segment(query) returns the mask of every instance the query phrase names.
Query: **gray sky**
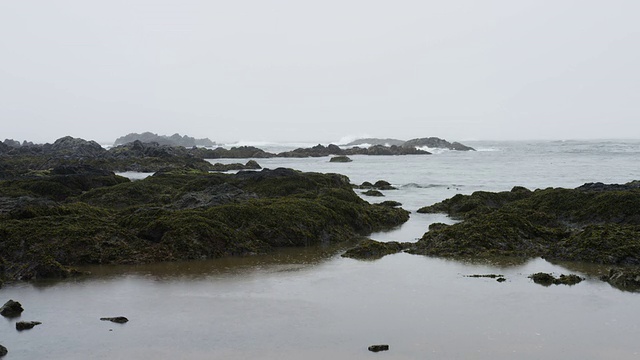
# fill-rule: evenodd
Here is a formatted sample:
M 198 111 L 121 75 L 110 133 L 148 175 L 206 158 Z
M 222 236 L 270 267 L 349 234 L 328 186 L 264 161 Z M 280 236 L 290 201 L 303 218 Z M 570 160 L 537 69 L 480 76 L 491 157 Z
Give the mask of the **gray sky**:
M 436 136 L 451 140 L 510 139 L 640 138 L 640 1 L 541 0 L 529 1 L 462 0 L 458 1 L 250 0 L 223 1 L 207 0 L 0 0 L 0 138 L 49 142 L 66 135 L 107 142 L 130 132 L 178 133 L 220 141 L 335 141 L 346 136 L 364 136 L 410 138 Z

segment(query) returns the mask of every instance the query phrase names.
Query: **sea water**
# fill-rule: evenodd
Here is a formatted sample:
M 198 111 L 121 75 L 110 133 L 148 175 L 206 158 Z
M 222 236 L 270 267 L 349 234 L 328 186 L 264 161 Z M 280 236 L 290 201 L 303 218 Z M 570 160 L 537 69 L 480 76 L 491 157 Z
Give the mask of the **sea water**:
M 640 359 L 639 327 L 640 321 L 640 294 L 620 291 L 597 279 L 608 268 L 580 263 L 550 263 L 542 259 L 449 260 L 400 253 L 374 261 L 359 261 L 340 257 L 344 246 L 317 248 L 282 249 L 266 256 L 132 266 L 91 267 L 92 276 L 59 281 L 10 284 L 0 290 L 0 301 L 19 300 L 26 309 L 20 320 L 43 322 L 33 329 L 17 333 L 13 319 L 0 321 L 0 343 L 9 349 L 8 359 L 327 359 L 369 359 L 373 357 L 392 359 L 535 359 L 545 358 L 590 359 Z M 469 142 L 478 152 L 437 151 L 434 155 L 391 156 L 352 156 L 351 163 L 330 163 L 328 157 L 255 159 L 265 168 L 288 167 L 305 171 L 344 173 L 356 184 L 386 180 L 399 189 L 384 191 L 385 198 L 363 197 L 369 201 L 397 200 L 412 212 L 410 221 L 395 230 L 371 234 L 372 238 L 384 241 L 417 241 L 433 222 L 454 222 L 443 214 L 417 214 L 416 210 L 459 193 L 469 194 L 475 191 L 507 191 L 518 185 L 531 189 L 551 187 L 575 187 L 588 182 L 622 183 L 639 179 L 640 141 L 541 141 L 535 142 Z M 556 273 L 577 273 L 587 279 L 578 285 L 544 287 L 533 283 L 527 276 L 540 271 Z M 100 317 L 123 315 L 131 320 L 123 325 L 100 321 Z M 374 355 L 366 350 L 371 344 L 390 344 L 390 351 Z M 470 274 L 501 274 L 508 280 L 502 284 L 490 278 L 469 278 Z M 249 159 L 216 159 L 211 162 L 245 162 Z

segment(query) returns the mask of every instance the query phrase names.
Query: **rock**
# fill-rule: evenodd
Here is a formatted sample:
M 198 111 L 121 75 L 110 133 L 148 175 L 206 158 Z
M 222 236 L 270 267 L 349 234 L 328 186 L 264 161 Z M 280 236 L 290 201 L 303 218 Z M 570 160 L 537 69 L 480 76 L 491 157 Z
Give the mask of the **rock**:
M 435 137 L 429 137 L 427 138 L 423 138 L 413 139 L 406 142 L 401 146 L 406 147 L 420 147 L 437 148 L 441 148 L 460 151 L 476 151 L 472 148 L 457 142 L 451 143 L 443 139 Z
M 3 357 L 8 354 L 8 349 L 5 347 L 1 345 L 0 346 L 0 357 Z
M 372 345 L 368 347 L 368 350 L 372 352 L 388 351 L 389 349 L 389 345 L 383 344 L 379 345 Z
M 506 281 L 507 280 L 503 277 L 500 277 L 495 280 L 500 283 L 501 283 Z
M 504 275 L 493 274 L 475 274 L 471 275 L 467 275 L 466 277 L 477 278 L 493 278 L 491 279 L 502 278 L 503 276 Z
M 348 143 L 344 146 L 350 147 L 348 146 L 371 145 L 379 145 L 390 146 L 394 145 L 399 146 L 403 145 L 406 142 L 403 140 L 388 138 L 361 138 L 363 139 L 358 139 Z
M 610 269 L 608 274 L 601 277 L 601 280 L 608 282 L 612 286 L 625 291 L 640 291 L 640 268 L 634 267 L 636 268 L 614 268 Z
M 384 206 L 389 207 L 397 207 L 402 206 L 402 203 L 401 203 L 397 201 L 388 200 L 377 204 L 376 205 Z
M 18 321 L 20 322 L 16 322 L 15 327 L 16 325 L 16 330 L 21 331 L 31 329 L 37 325 L 40 325 L 41 323 L 42 322 L 34 321 Z
M 214 164 L 210 171 L 218 171 L 223 172 L 223 171 L 246 170 L 252 170 L 261 169 L 261 166 L 257 162 L 253 160 L 249 160 L 246 164 L 235 163 L 231 164 L 226 164 L 218 163 Z
M 382 197 L 385 195 L 380 192 L 380 191 L 371 189 L 373 190 L 369 190 L 362 193 L 363 195 L 375 197 Z
M 339 162 L 341 163 L 352 162 L 352 159 L 346 156 L 335 156 L 330 159 L 330 162 Z
M 536 283 L 545 286 L 549 286 L 553 284 L 558 285 L 562 284 L 567 285 L 574 285 L 582 281 L 584 279 L 579 276 L 574 274 L 566 275 L 562 274 L 557 278 L 552 275 L 553 274 L 539 272 L 528 276 Z
M 342 256 L 343 257 L 351 258 L 360 260 L 373 259 L 378 259 L 390 254 L 398 253 L 407 248 L 410 243 L 388 242 L 381 242 L 369 239 L 361 241 L 357 246 L 346 251 Z
M 11 300 L 8 300 L 0 309 L 0 314 L 3 316 L 11 318 L 20 316 L 20 315 L 24 310 L 22 306 L 19 302 Z
M 384 180 L 378 180 L 377 182 L 373 184 L 373 187 L 379 190 L 395 190 L 398 188 L 393 187 L 390 183 Z
M 129 321 L 126 317 L 122 316 L 117 316 L 119 317 L 103 317 L 99 319 L 102 321 L 111 321 L 111 322 L 123 324 Z
M 186 135 L 182 136 L 176 133 L 170 136 L 156 134 L 149 132 L 145 132 L 143 133 L 133 133 L 117 138 L 114 142 L 114 146 L 130 143 L 135 141 L 139 141 L 147 143 L 156 142 L 161 145 L 178 146 L 188 147 L 199 146 L 215 146 L 216 144 L 208 138 L 198 139 L 193 138 Z
M 34 183 L 55 194 L 59 188 L 32 178 L 22 178 L 3 182 L 0 188 L 0 209 L 7 208 L 9 212 L 0 213 L 0 236 L 3 249 L 0 265 L 4 279 L 9 281 L 49 277 L 63 277 L 73 274 L 69 267 L 90 264 L 137 264 L 164 261 L 204 259 L 265 253 L 279 247 L 304 246 L 345 243 L 361 235 L 392 228 L 407 221 L 410 215 L 406 210 L 370 204 L 355 193 L 347 176 L 336 174 L 308 173 L 284 168 L 256 171 L 242 171 L 236 174 L 220 174 L 188 168 L 170 168 L 141 180 L 123 182 L 76 193 L 69 190 L 64 201 L 51 201 L 46 203 L 26 202 L 25 208 L 15 209 L 22 197 L 36 198 Z

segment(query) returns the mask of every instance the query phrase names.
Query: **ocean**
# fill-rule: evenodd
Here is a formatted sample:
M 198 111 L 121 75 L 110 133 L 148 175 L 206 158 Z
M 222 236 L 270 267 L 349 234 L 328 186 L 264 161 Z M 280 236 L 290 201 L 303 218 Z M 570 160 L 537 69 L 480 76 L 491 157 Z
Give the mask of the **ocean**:
M 137 266 L 113 266 L 91 267 L 93 276 L 60 281 L 10 284 L 0 290 L 1 300 L 16 299 L 26 308 L 21 320 L 35 320 L 44 323 L 26 332 L 0 331 L 0 342 L 10 350 L 6 359 L 134 359 L 150 357 L 160 359 L 368 359 L 375 357 L 390 359 L 579 359 L 640 359 L 640 342 L 636 341 L 640 322 L 640 294 L 620 291 L 599 280 L 608 267 L 577 263 L 550 263 L 543 259 L 452 260 L 399 253 L 372 262 L 341 258 L 344 247 L 337 247 L 285 249 L 263 256 Z M 434 222 L 454 223 L 444 214 L 417 214 L 415 210 L 458 194 L 470 194 L 475 191 L 507 191 L 518 185 L 532 190 L 550 187 L 574 188 L 588 182 L 623 183 L 640 179 L 640 140 L 591 141 L 463 142 L 478 151 L 466 152 L 435 150 L 433 155 L 386 156 L 352 156 L 352 163 L 331 163 L 329 157 L 255 159 L 264 168 L 288 167 L 304 171 L 343 173 L 355 184 L 385 180 L 399 189 L 384 191 L 384 198 L 362 197 L 371 202 L 395 200 L 412 212 L 410 221 L 397 229 L 370 235 L 380 241 L 417 241 Z M 587 280 L 574 286 L 542 286 L 533 283 L 527 276 L 540 271 L 558 274 L 576 273 Z M 277 152 L 305 146 L 301 144 L 261 144 L 264 150 Z M 127 316 L 131 321 L 122 325 L 98 321 L 101 316 Z M 469 278 L 471 274 L 501 274 L 508 280 L 502 284 L 490 278 Z M 390 351 L 374 354 L 366 349 L 372 344 L 389 344 Z M 223 163 L 245 162 L 249 159 L 214 159 Z

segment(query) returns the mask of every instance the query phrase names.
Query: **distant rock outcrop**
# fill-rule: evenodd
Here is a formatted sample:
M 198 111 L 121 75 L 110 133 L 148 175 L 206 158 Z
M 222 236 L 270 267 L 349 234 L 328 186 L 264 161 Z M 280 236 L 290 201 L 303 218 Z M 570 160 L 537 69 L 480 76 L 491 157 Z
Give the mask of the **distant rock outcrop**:
M 475 149 L 457 142 L 451 143 L 443 139 L 435 137 L 429 137 L 425 138 L 418 138 L 407 141 L 395 139 L 364 138 L 353 141 L 345 145 L 346 147 L 353 146 L 357 146 L 367 144 L 371 146 L 377 146 L 392 147 L 397 146 L 405 148 L 417 148 L 421 147 L 440 148 L 461 151 L 474 151 Z
M 403 145 L 406 142 L 403 140 L 388 138 L 383 139 L 379 138 L 365 138 L 361 139 L 357 139 L 344 145 L 347 147 L 351 146 L 370 145 L 377 145 L 390 146 L 394 145 L 399 146 Z
M 458 142 L 451 143 L 443 139 L 435 137 L 429 137 L 427 138 L 423 138 L 413 139 L 408 141 L 403 144 L 403 147 L 422 147 L 437 148 L 441 148 L 460 151 L 476 151 L 473 148 L 462 144 Z
M 149 132 L 145 132 L 140 134 L 136 133 L 132 133 L 118 138 L 114 141 L 114 146 L 130 143 L 137 140 L 146 143 L 154 142 L 161 145 L 189 147 L 198 146 L 215 146 L 216 144 L 208 138 L 198 139 L 184 135 L 182 136 L 177 133 L 170 136 L 156 134 Z

